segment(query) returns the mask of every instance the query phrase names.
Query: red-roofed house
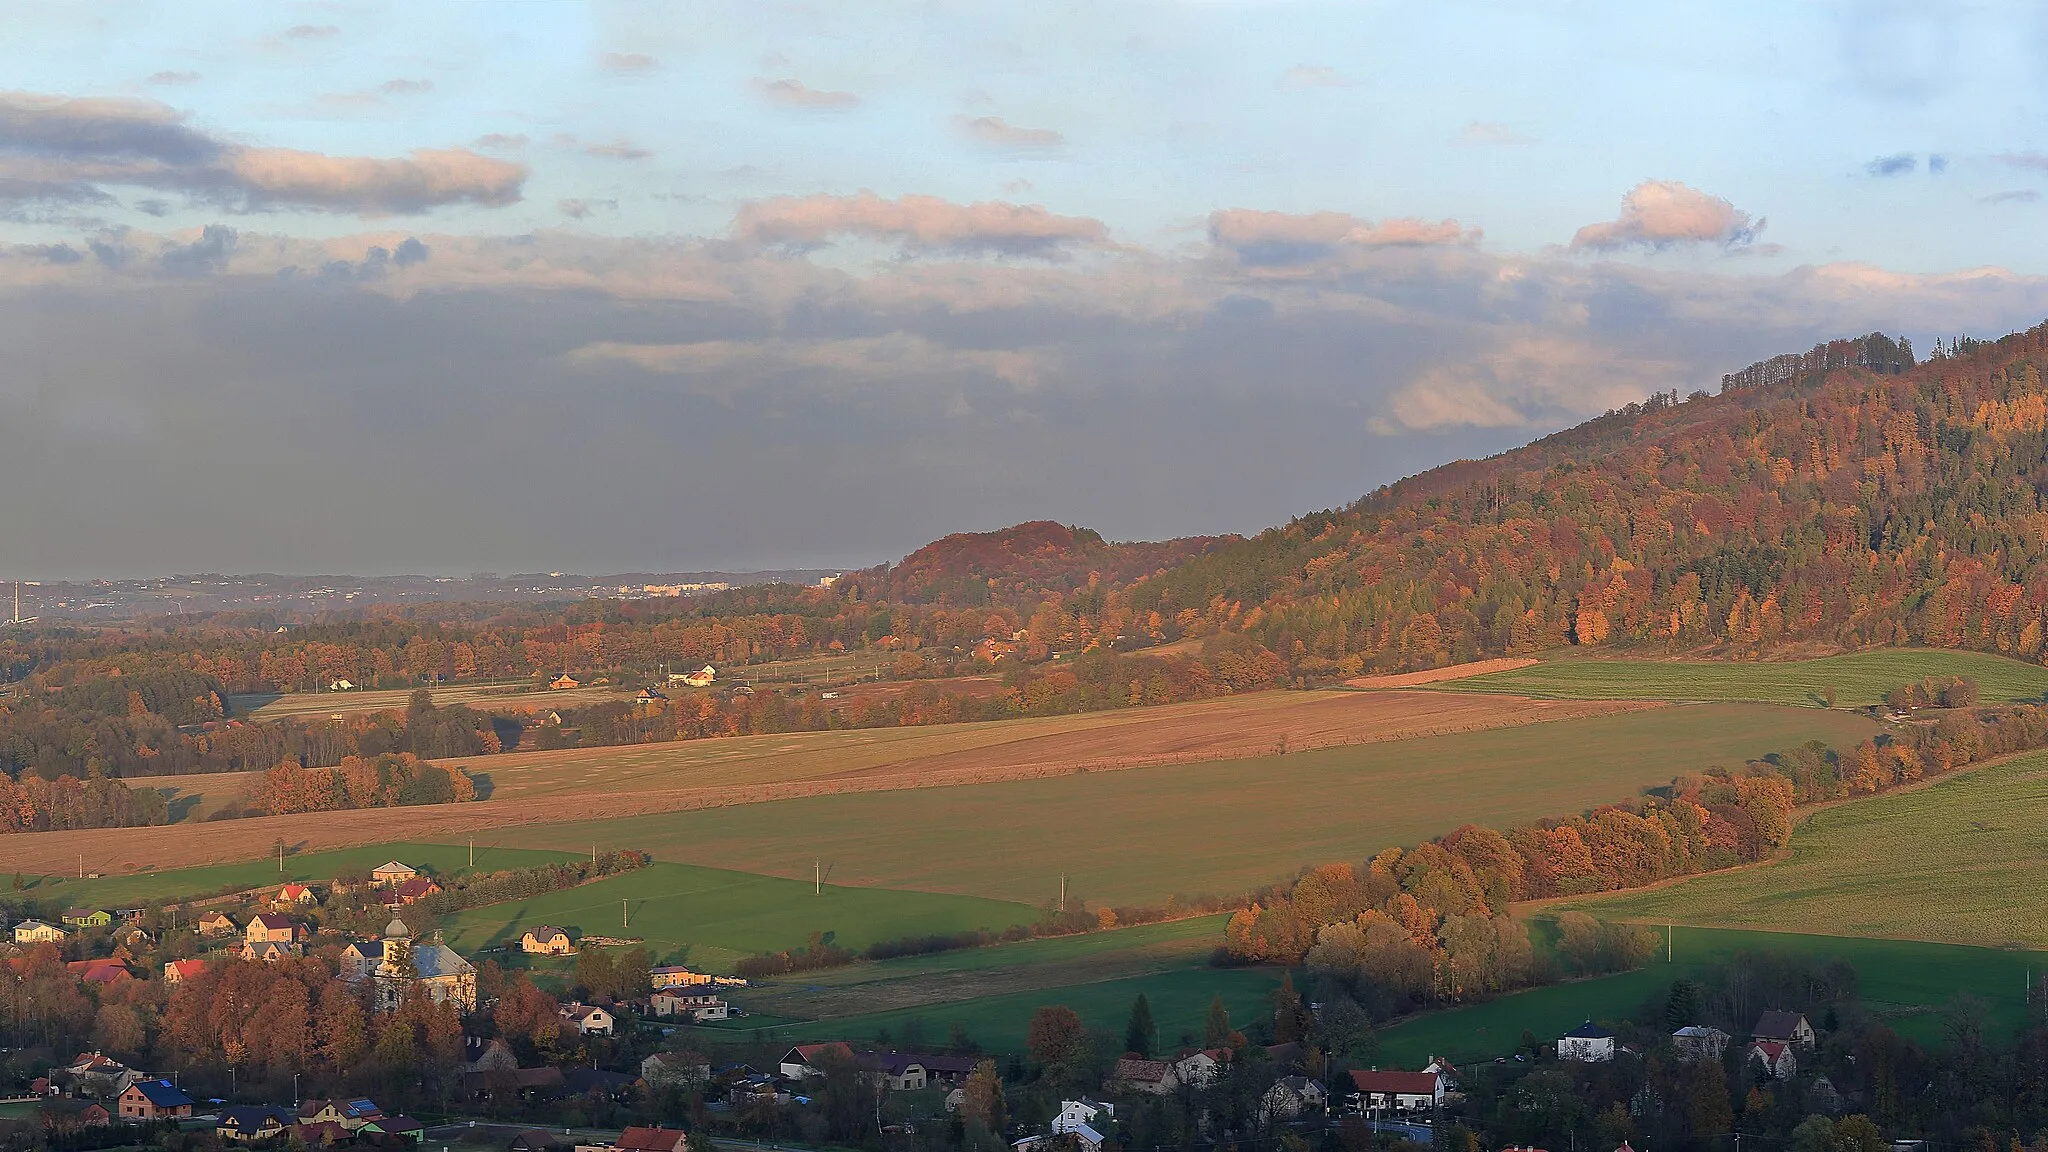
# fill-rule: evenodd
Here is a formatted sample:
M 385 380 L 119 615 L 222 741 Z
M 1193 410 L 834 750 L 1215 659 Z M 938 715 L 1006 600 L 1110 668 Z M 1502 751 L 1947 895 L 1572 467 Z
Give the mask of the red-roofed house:
M 310 907 L 318 902 L 312 890 L 305 885 L 294 882 L 283 885 L 272 901 L 272 908 L 284 909 Z
M 628 1127 L 613 1145 L 616 1152 L 683 1152 L 687 1142 L 687 1131 L 655 1127 Z
M 1409 1111 L 1435 1107 L 1442 1104 L 1446 1091 L 1443 1075 L 1435 1072 L 1413 1072 L 1366 1070 L 1355 1070 L 1350 1073 L 1355 1092 L 1350 1103 L 1353 1113 L 1365 1113 L 1378 1111 Z
M 200 976 L 205 972 L 207 965 L 205 959 L 190 959 L 169 961 L 164 964 L 164 979 L 167 984 L 175 985 Z
M 69 962 L 66 969 L 76 978 L 86 983 L 103 985 L 117 983 L 133 979 L 133 975 L 122 961 L 108 958 Z
M 1797 1066 L 1792 1043 L 1780 1040 L 1759 1040 L 1751 1044 L 1746 1057 L 1746 1063 L 1759 1065 L 1775 1079 L 1789 1080 L 1796 1074 Z
M 1110 1079 L 1110 1088 L 1156 1095 L 1169 1094 L 1177 1088 L 1179 1081 L 1172 1062 L 1131 1058 L 1118 1059 Z

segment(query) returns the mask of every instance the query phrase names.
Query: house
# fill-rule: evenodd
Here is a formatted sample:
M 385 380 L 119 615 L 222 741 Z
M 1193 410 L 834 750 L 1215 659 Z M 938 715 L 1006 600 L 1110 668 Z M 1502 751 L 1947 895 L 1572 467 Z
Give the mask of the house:
M 1082 1124 L 1063 1133 L 1055 1133 L 1054 1136 L 1069 1136 L 1076 1152 L 1100 1152 L 1105 1142 L 1103 1134 L 1091 1125 Z M 1017 1140 L 1011 1145 L 1013 1152 L 1039 1152 L 1043 1149 L 1050 1150 L 1056 1143 L 1054 1138 L 1042 1135 L 1034 1135 Z
M 1459 1089 L 1458 1073 L 1455 1065 L 1445 1058 L 1433 1057 L 1422 1071 L 1441 1074 L 1443 1081 L 1446 1093 L 1456 1093 Z
M 1442 1104 L 1447 1091 L 1444 1078 L 1440 1073 L 1367 1070 L 1355 1070 L 1350 1073 L 1354 1091 L 1349 1105 L 1354 1115 L 1393 1111 L 1413 1111 L 1437 1107 Z
M 583 1035 L 598 1035 L 611 1036 L 615 1034 L 615 1020 L 611 1013 L 601 1007 L 574 1002 L 558 1007 L 558 1014 L 565 1027 Z
M 549 688 L 555 690 L 568 690 L 580 688 L 581 684 L 578 680 L 565 673 L 552 680 L 549 684 Z
M 613 1144 L 614 1152 L 683 1152 L 687 1146 L 688 1134 L 684 1130 L 655 1127 L 628 1127 Z
M 365 1123 L 358 1131 L 363 1134 L 390 1138 L 416 1143 L 424 1137 L 425 1127 L 421 1121 L 402 1115 L 394 1117 L 381 1117 Z
M 1325 1111 L 1328 1105 L 1328 1091 L 1318 1079 L 1302 1076 L 1288 1076 L 1277 1079 L 1261 1098 L 1259 1112 L 1261 1123 L 1266 1124 L 1296 1120 L 1307 1114 Z
M 203 974 L 208 966 L 204 959 L 187 959 L 166 962 L 164 966 L 164 981 L 170 985 L 176 985 L 197 977 Z
M 465 1052 L 464 1071 L 469 1072 L 481 1072 L 518 1069 L 517 1055 L 503 1039 L 495 1038 L 488 1039 L 466 1034 L 464 1038 Z
M 538 1129 L 533 1129 L 522 1132 L 514 1137 L 509 1145 L 511 1152 L 557 1152 L 561 1147 L 550 1132 Z
M 1841 1095 L 1827 1076 L 1817 1076 L 1808 1090 L 1807 1101 L 1810 1110 L 1828 1115 L 1835 1115 L 1843 1109 Z
M 107 927 L 113 923 L 113 916 L 108 910 L 92 908 L 72 908 L 64 911 L 60 917 L 64 925 L 84 929 Z
M 65 935 L 63 929 L 39 920 L 31 919 L 18 923 L 13 930 L 15 943 L 28 944 L 50 942 L 61 942 Z
M 272 941 L 245 942 L 239 952 L 242 959 L 268 963 L 300 955 L 302 951 L 300 945 L 293 943 L 281 943 Z
M 388 907 L 412 904 L 427 897 L 440 893 L 444 889 L 430 877 L 416 876 L 400 883 L 388 887 L 383 895 L 383 903 Z
M 80 1080 L 93 1076 L 112 1078 L 127 1071 L 126 1066 L 96 1050 L 89 1052 L 82 1052 L 62 1071 L 75 1080 Z
M 1775 1079 L 1788 1080 L 1796 1075 L 1797 1065 L 1792 1043 L 1779 1040 L 1757 1040 L 1750 1045 L 1745 1058 L 1746 1065 L 1760 1068 Z
M 355 1134 L 336 1121 L 307 1122 L 303 1120 L 292 1128 L 292 1135 L 309 1148 L 320 1148 L 331 1147 L 351 1142 L 355 1139 Z
M 119 1094 L 117 1101 L 119 1115 L 124 1119 L 151 1120 L 190 1117 L 193 1111 L 193 1100 L 168 1081 L 169 1080 L 137 1080 Z
M 564 1086 L 570 1094 L 595 1099 L 624 1100 L 639 1078 L 635 1074 L 580 1066 L 567 1069 L 564 1073 Z
M 912 1054 L 883 1053 L 865 1055 L 859 1058 L 863 1067 L 879 1076 L 886 1088 L 892 1091 L 917 1091 L 926 1088 L 933 1080 L 924 1062 L 924 1058 Z
M 473 1098 L 494 1098 L 504 1094 L 531 1098 L 554 1099 L 563 1095 L 565 1082 L 561 1069 L 553 1066 L 530 1068 L 498 1069 L 464 1073 L 464 1091 Z
M 1171 1094 L 1179 1085 L 1172 1062 L 1125 1057 L 1118 1060 L 1110 1077 L 1110 1089 L 1157 1095 Z
M 652 688 L 643 688 L 636 696 L 636 703 L 645 706 L 650 706 L 664 702 L 669 699 L 664 693 Z
M 382 886 L 396 886 L 419 876 L 418 870 L 397 861 L 393 860 L 371 871 L 372 883 Z
M 572 941 L 567 931 L 561 928 L 549 925 L 543 925 L 529 930 L 523 934 L 520 943 L 523 951 L 530 954 L 555 955 L 570 955 L 574 950 Z
M 1212 1084 L 1220 1072 L 1226 1069 L 1231 1057 L 1230 1050 L 1222 1048 L 1212 1048 L 1187 1052 L 1176 1059 L 1173 1063 L 1174 1072 L 1179 1081 L 1197 1088 L 1205 1088 Z
M 1681 1062 L 1692 1063 L 1704 1061 L 1717 1061 L 1721 1059 L 1731 1038 L 1728 1034 L 1713 1026 L 1689 1026 L 1672 1033 L 1674 1053 Z
M 66 967 L 73 977 L 84 983 L 102 985 L 124 982 L 134 978 L 133 974 L 121 960 L 110 958 L 102 958 L 67 963 Z
M 701 985 L 746 986 L 747 982 L 744 978 L 708 975 L 694 972 L 685 966 L 656 966 L 650 970 L 651 988 L 658 989 Z
M 317 903 L 317 898 L 311 889 L 305 885 L 294 882 L 282 886 L 272 901 L 273 908 L 285 909 L 311 907 Z
M 1558 1057 L 1562 1060 L 1582 1062 L 1610 1062 L 1614 1059 L 1615 1039 L 1613 1034 L 1587 1020 L 1579 1027 L 1569 1032 L 1557 1042 Z
M 95 1101 L 71 1098 L 52 1097 L 38 1101 L 38 1110 L 45 1129 L 53 1133 L 73 1133 L 86 1128 L 105 1127 L 111 1123 L 111 1115 L 105 1106 Z
M 342 952 L 342 978 L 354 985 L 369 980 L 373 1007 L 380 1012 L 395 1009 L 409 988 L 422 985 L 436 1003 L 453 1001 L 466 1011 L 474 1011 L 476 1003 L 476 970 L 474 965 L 438 941 L 415 944 L 405 923 L 395 918 L 388 925 L 380 941 L 354 942 Z
M 302 928 L 298 922 L 280 913 L 264 912 L 255 914 L 244 928 L 245 943 L 294 943 L 302 937 Z
M 328 688 L 331 691 L 349 691 L 354 689 L 355 685 L 351 680 L 344 678 L 337 678 L 330 681 Z
M 819 1058 L 830 1051 L 850 1060 L 853 1056 L 851 1049 L 843 1042 L 828 1042 L 795 1046 L 783 1055 L 779 1064 L 779 1072 L 787 1080 L 800 1081 L 812 1076 L 822 1075 L 823 1071 L 818 1065 Z
M 340 1101 L 322 1100 L 308 1100 L 300 1106 L 297 1119 L 302 1126 L 316 1125 L 330 1123 L 339 1125 L 348 1132 L 355 1132 L 367 1124 L 384 1116 L 380 1107 L 367 1097 Z
M 700 1085 L 710 1082 L 711 1068 L 708 1058 L 697 1052 L 659 1052 L 646 1057 L 641 1063 L 641 1078 L 652 1088 L 676 1086 Z
M 1763 1013 L 1752 1033 L 1752 1039 L 1758 1041 L 1773 1040 L 1805 1048 L 1812 1048 L 1816 1041 L 1815 1031 L 1802 1014 L 1780 1010 L 1768 1010 Z
M 1107 1126 L 1106 1121 L 1114 1121 L 1114 1106 L 1084 1097 L 1078 1100 L 1063 1100 L 1060 1111 L 1051 1122 L 1051 1131 L 1057 1135 L 1076 1131 L 1083 1126 Z
M 674 989 L 663 989 L 654 993 L 649 1002 L 650 1011 L 657 1017 L 665 1018 L 684 1016 L 698 1022 L 729 1019 L 730 1005 L 714 994 L 680 992 Z
M 216 1134 L 223 1139 L 246 1143 L 274 1138 L 283 1134 L 287 1128 L 296 1122 L 296 1117 L 285 1109 L 270 1105 L 243 1105 L 224 1108 L 220 1111 L 215 1128 Z
M 1316 1070 L 1308 1067 L 1310 1052 L 1306 1045 L 1298 1041 L 1293 1041 L 1266 1047 L 1265 1052 L 1275 1068 L 1285 1073 L 1308 1073 Z
M 694 672 L 686 673 L 679 676 L 671 676 L 671 681 L 678 681 L 690 687 L 706 687 L 712 684 L 716 678 L 716 672 L 714 667 L 708 664 Z
M 197 922 L 197 931 L 203 936 L 214 936 L 234 934 L 240 932 L 240 927 L 233 918 L 223 912 L 216 910 L 204 914 Z

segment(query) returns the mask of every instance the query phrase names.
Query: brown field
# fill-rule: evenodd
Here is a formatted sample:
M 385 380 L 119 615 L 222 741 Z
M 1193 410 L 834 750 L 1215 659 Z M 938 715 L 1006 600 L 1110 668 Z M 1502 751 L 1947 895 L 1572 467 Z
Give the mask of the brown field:
M 1511 671 L 1537 664 L 1534 658 L 1495 658 L 1409 673 L 1368 676 L 1344 681 L 1347 687 L 1365 689 L 1383 689 L 1411 687 L 1457 680 L 1469 677 Z
M 620 747 L 503 754 L 461 761 L 487 784 L 487 798 L 470 804 L 309 814 L 175 825 L 167 828 L 74 831 L 0 836 L 0 869 L 39 870 L 42 861 L 85 855 L 86 869 L 110 872 L 148 866 L 166 868 L 245 859 L 264 854 L 279 837 L 298 850 L 456 837 L 491 828 L 599 820 L 821 796 L 1048 778 L 1067 774 L 1233 759 L 1302 751 L 1566 720 L 1659 707 L 1647 703 L 1533 700 L 1497 695 L 1329 692 L 1271 692 L 1138 710 L 972 724 L 778 735 Z M 177 777 L 169 784 L 204 790 L 212 786 Z
M 236 715 L 258 720 L 404 710 L 413 689 L 245 695 L 229 698 Z M 620 698 L 629 691 L 615 686 L 558 690 L 528 689 L 506 686 L 467 685 L 430 689 L 436 706 L 460 704 L 481 710 L 525 709 L 597 703 Z

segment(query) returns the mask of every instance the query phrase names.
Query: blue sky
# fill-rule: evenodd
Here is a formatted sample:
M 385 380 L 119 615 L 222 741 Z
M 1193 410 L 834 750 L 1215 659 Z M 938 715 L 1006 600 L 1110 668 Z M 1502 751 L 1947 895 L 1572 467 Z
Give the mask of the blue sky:
M 872 562 L 944 533 L 1046 515 L 1128 537 L 1256 529 L 1446 459 L 1498 450 L 1656 389 L 1706 387 L 1746 361 L 1852 331 L 1996 335 L 2048 312 L 2041 192 L 2048 183 L 2048 13 L 2021 4 L 1186 3 L 134 4 L 11 6 L 1 12 L 0 291 L 15 308 L 0 343 L 18 369 L 0 384 L 0 485 L 40 497 L 0 512 L 35 576 L 148 572 L 178 567 L 385 570 L 676 567 Z M 560 495 L 623 488 L 663 492 L 660 532 L 607 502 Z M 164 514 L 225 490 L 245 493 L 238 515 L 168 530 Z M 105 491 L 52 479 L 58 461 L 97 461 Z M 391 456 L 435 494 L 400 501 Z M 858 495 L 829 513 L 817 493 Z M 399 402 L 428 415 L 392 426 Z

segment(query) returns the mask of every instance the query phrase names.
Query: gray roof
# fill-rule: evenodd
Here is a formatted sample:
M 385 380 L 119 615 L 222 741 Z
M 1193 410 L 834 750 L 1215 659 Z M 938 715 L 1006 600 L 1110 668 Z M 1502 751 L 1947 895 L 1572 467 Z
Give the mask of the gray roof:
M 475 967 L 452 949 L 442 944 L 428 943 L 414 945 L 411 951 L 411 957 L 414 967 L 422 978 L 462 975 L 473 972 Z

